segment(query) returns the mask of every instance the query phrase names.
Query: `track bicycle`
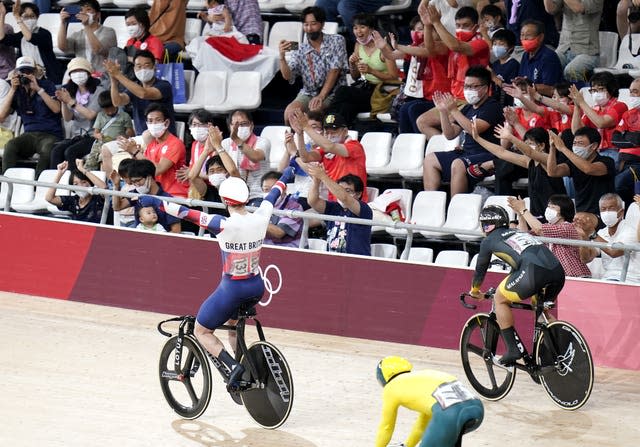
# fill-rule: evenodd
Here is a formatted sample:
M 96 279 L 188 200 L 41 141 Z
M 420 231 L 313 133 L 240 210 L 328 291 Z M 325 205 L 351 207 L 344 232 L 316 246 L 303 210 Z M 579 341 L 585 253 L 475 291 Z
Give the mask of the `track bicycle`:
M 236 331 L 237 337 L 236 361 L 243 365 L 245 370 L 237 388 L 227 390 L 236 403 L 244 406 L 252 418 L 264 428 L 274 429 L 282 425 L 288 417 L 292 407 L 294 394 L 293 383 L 289 367 L 282 353 L 272 344 L 266 341 L 261 324 L 256 318 L 255 301 L 239 308 L 237 326 L 223 325 L 218 330 Z M 177 414 L 186 419 L 196 419 L 204 413 L 210 403 L 212 390 L 211 368 L 207 357 L 220 373 L 225 383 L 228 383 L 230 372 L 226 365 L 210 354 L 198 341 L 193 333 L 196 317 L 188 315 L 171 318 L 158 323 L 158 331 L 169 338 L 162 349 L 159 362 L 159 375 L 161 388 L 164 396 L 171 407 Z M 247 347 L 245 340 L 245 327 L 247 319 L 253 319 L 260 340 Z M 174 335 L 164 330 L 163 325 L 171 322 L 179 322 L 178 333 Z
M 533 353 L 529 354 L 523 343 L 524 357 L 513 365 L 504 366 L 498 360 L 507 350 L 496 319 L 494 297 L 495 289 L 489 289 L 484 298 L 493 300 L 490 313 L 478 313 L 469 318 L 462 330 L 460 342 L 460 352 L 464 371 L 472 387 L 484 398 L 495 401 L 504 398 L 510 391 L 514 383 L 517 370 L 525 371 L 536 383 L 541 384 L 554 403 L 565 410 L 575 410 L 583 406 L 589 398 L 592 390 L 594 378 L 594 368 L 590 350 L 584 338 L 578 330 L 568 322 L 560 321 L 549 322 L 545 314 L 545 310 L 553 309 L 555 303 L 551 301 L 544 302 L 544 288 L 536 299 L 532 299 L 532 303 L 515 302 L 511 303 L 511 308 L 535 311 L 535 324 L 532 343 Z M 459 298 L 463 306 L 470 309 L 476 309 L 476 305 L 466 302 L 467 293 L 462 293 Z

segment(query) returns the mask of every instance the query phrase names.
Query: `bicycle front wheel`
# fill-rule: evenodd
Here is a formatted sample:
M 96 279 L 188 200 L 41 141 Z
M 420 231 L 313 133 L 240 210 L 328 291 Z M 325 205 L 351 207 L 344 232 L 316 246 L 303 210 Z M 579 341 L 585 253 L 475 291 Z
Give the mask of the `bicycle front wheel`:
M 592 390 L 594 378 L 594 371 L 592 358 L 589 347 L 580 332 L 571 324 L 563 321 L 556 321 L 547 325 L 547 331 L 543 333 L 536 345 L 536 360 L 541 369 L 541 382 L 547 393 L 556 405 L 566 410 L 575 410 L 583 406 L 589 398 Z
M 249 364 L 249 359 L 256 369 L 259 377 L 251 377 L 249 381 L 254 382 L 257 386 L 240 392 L 243 403 L 250 416 L 261 426 L 268 429 L 274 429 L 282 425 L 288 417 L 292 407 L 294 394 L 293 383 L 289 367 L 282 353 L 271 343 L 264 341 L 259 341 L 249 346 L 247 356 L 243 356 L 240 361 L 247 371 L 251 371 Z
M 198 342 L 190 334 L 183 337 L 180 371 L 176 371 L 175 361 L 178 336 L 173 336 L 167 341 L 162 350 L 159 361 L 159 371 L 160 385 L 164 396 L 170 406 L 177 414 L 186 419 L 195 419 L 202 415 L 207 408 L 211 398 L 212 385 L 211 370 L 206 354 Z
M 506 351 L 506 347 L 500 335 L 500 330 L 497 322 L 486 313 L 480 313 L 471 317 L 466 323 L 461 333 L 460 350 L 463 368 L 467 378 L 473 388 L 483 397 L 489 400 L 500 400 L 510 392 L 515 380 L 515 368 L 502 366 L 495 359 L 495 355 L 503 355 Z

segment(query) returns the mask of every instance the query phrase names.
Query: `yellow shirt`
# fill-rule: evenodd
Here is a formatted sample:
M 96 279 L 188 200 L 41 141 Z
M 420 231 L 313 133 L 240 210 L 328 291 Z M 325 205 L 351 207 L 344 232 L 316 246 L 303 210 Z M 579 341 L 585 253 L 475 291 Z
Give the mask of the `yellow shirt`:
M 386 62 L 381 60 L 381 50 L 377 48 L 375 50 L 371 55 L 368 55 L 362 45 L 359 45 L 358 54 L 364 64 L 365 63 L 370 67 L 375 70 L 386 73 L 388 71 L 387 68 Z M 365 79 L 370 82 L 376 84 L 380 83 L 381 81 L 379 78 L 369 73 L 365 73 Z
M 382 416 L 376 439 L 376 447 L 386 447 L 390 441 L 394 431 L 398 408 L 401 406 L 419 413 L 418 417 L 405 443 L 406 447 L 414 447 L 420 440 L 432 416 L 432 406 L 437 402 L 432 394 L 441 384 L 456 381 L 456 377 L 450 374 L 432 370 L 423 370 L 414 372 L 400 374 L 391 380 L 383 389 L 383 401 Z

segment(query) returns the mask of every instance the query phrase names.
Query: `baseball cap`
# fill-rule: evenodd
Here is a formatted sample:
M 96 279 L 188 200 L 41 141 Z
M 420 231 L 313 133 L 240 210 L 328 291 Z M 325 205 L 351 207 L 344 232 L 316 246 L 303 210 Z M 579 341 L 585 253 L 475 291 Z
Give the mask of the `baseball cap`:
M 16 69 L 18 70 L 29 69 L 34 70 L 35 68 L 35 62 L 33 58 L 28 56 L 24 56 L 19 58 L 18 58 L 16 62 Z
M 344 118 L 339 114 L 329 114 L 324 117 L 323 123 L 323 128 L 339 128 L 348 127 L 348 126 Z

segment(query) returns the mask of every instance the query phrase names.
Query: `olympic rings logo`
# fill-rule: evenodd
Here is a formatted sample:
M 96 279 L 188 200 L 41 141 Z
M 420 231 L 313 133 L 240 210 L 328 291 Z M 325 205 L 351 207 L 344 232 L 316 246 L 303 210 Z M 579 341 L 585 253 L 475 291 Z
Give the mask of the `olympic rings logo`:
M 266 267 L 264 271 L 259 266 L 258 268 L 261 276 L 264 283 L 265 289 L 269 294 L 269 296 L 266 302 L 261 301 L 257 302 L 262 306 L 266 306 L 269 305 L 274 295 L 276 295 L 280 290 L 282 286 L 282 275 L 280 269 L 275 265 L 271 264 Z M 274 270 L 277 277 L 277 288 L 274 288 L 272 283 L 268 276 L 270 270 Z

